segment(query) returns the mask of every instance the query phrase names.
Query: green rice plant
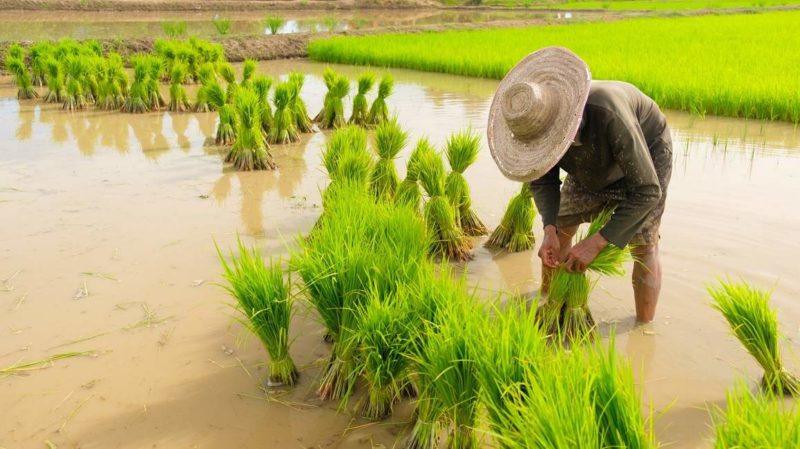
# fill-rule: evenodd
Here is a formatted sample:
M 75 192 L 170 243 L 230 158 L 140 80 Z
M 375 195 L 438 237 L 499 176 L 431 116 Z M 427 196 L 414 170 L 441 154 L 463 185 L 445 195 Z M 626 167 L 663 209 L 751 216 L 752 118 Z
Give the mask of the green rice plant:
M 284 82 L 276 85 L 273 94 L 273 101 L 275 108 L 273 122 L 273 126 L 270 131 L 269 138 L 269 143 L 286 144 L 297 141 L 299 137 L 291 102 L 293 93 L 295 86 L 288 82 Z
M 65 76 L 62 69 L 62 65 L 52 56 L 46 60 L 46 73 L 45 77 L 48 90 L 43 98 L 46 103 L 61 103 L 66 95 L 65 86 Z
M 800 394 L 800 380 L 784 369 L 780 355 L 778 323 L 775 310 L 769 306 L 770 292 L 758 289 L 745 282 L 721 281 L 718 287 L 707 287 L 708 292 L 714 301 L 713 307 L 722 314 L 730 326 L 733 333 L 744 347 L 755 359 L 765 372 L 760 386 L 766 391 L 783 394 Z
M 284 280 L 280 259 L 270 261 L 269 266 L 265 265 L 263 257 L 256 248 L 248 250 L 239 238 L 238 245 L 239 256 L 237 257 L 231 252 L 229 264 L 226 260 L 218 246 L 217 251 L 227 283 L 224 287 L 237 301 L 237 309 L 244 317 L 243 324 L 259 338 L 267 351 L 271 360 L 269 380 L 269 385 L 294 385 L 299 377 L 299 373 L 290 355 L 289 328 L 292 316 L 293 300 L 290 290 L 291 280 Z
M 139 58 L 133 59 L 134 69 L 134 77 L 127 96 L 121 110 L 130 113 L 143 113 L 149 110 L 147 99 L 147 87 L 146 85 L 148 73 L 145 61 Z
M 408 138 L 408 133 L 403 130 L 399 124 L 397 118 L 385 122 L 378 126 L 375 132 L 374 148 L 379 158 L 372 171 L 370 182 L 370 187 L 373 194 L 378 201 L 393 201 L 399 182 L 399 177 L 397 173 L 394 161 L 398 154 L 406 145 Z
M 293 88 L 291 92 L 291 108 L 296 124 L 297 130 L 301 133 L 309 133 L 313 131 L 313 124 L 311 119 L 308 115 L 307 109 L 305 103 L 300 95 L 305 82 L 305 75 L 300 72 L 291 72 L 288 77 L 288 81 Z
M 285 21 L 282 17 L 276 16 L 267 16 L 264 21 L 265 25 L 272 35 L 276 35 L 280 29 L 285 23 Z
M 510 200 L 499 225 L 490 235 L 484 246 L 491 248 L 504 249 L 511 252 L 517 252 L 531 249 L 534 245 L 533 224 L 536 213 L 531 192 L 527 183 L 523 183 L 519 193 Z
M 718 408 L 712 410 L 712 419 L 714 423 L 715 438 L 714 449 L 745 448 L 789 448 L 800 447 L 800 411 L 796 402 L 788 405 L 778 396 L 769 392 L 758 395 L 754 394 L 742 383 L 738 383 L 735 387 L 728 391 L 725 410 Z
M 235 122 L 236 126 L 236 136 L 230 151 L 224 161 L 232 163 L 237 170 L 271 170 L 277 168 L 263 133 L 260 116 L 261 100 L 255 92 L 249 89 L 241 89 L 237 94 L 234 106 L 237 118 Z M 227 104 L 220 109 L 220 113 L 230 105 Z
M 175 112 L 183 112 L 188 111 L 191 107 L 186 91 L 183 85 L 187 77 L 188 73 L 187 65 L 185 63 L 178 61 L 172 67 L 170 77 L 170 101 L 168 105 L 168 110 Z
M 395 203 L 401 205 L 409 207 L 419 212 L 422 199 L 422 193 L 418 182 L 419 170 L 418 165 L 423 153 L 435 153 L 435 150 L 426 137 L 418 140 L 418 141 L 407 162 L 406 171 L 406 176 L 400 183 L 397 188 L 395 195 Z
M 219 17 L 214 17 L 211 22 L 217 33 L 221 36 L 225 36 L 229 34 L 231 27 L 231 21 L 227 19 Z
M 256 72 L 257 68 L 257 62 L 253 59 L 248 58 L 244 60 L 242 70 L 242 77 L 239 86 L 243 88 L 249 88 L 252 79 Z
M 377 95 L 370 108 L 368 116 L 368 123 L 372 125 L 377 125 L 389 119 L 389 112 L 386 100 L 392 93 L 394 88 L 394 80 L 392 76 L 388 74 L 385 74 L 379 83 Z
M 463 174 L 466 169 L 476 161 L 480 147 L 479 136 L 468 130 L 450 136 L 447 141 L 445 153 L 452 171 L 448 174 L 445 182 L 447 194 L 456 213 L 458 223 L 464 233 L 469 236 L 479 236 L 488 234 L 486 227 L 473 210 L 469 186 Z
M 146 80 L 146 101 L 149 110 L 158 110 L 165 107 L 167 103 L 162 96 L 160 88 L 160 82 L 162 74 L 164 71 L 164 61 L 159 57 L 149 55 L 144 57 L 148 72 Z
M 204 98 L 207 104 L 211 106 L 218 111 L 219 121 L 215 137 L 215 141 L 216 145 L 224 146 L 231 145 L 235 142 L 236 138 L 237 126 L 237 115 L 235 106 L 227 102 L 227 97 L 225 92 L 217 82 L 212 82 L 205 86 Z
M 218 91 L 222 89 L 217 80 L 216 75 L 216 70 L 213 63 L 205 63 L 198 69 L 198 75 L 201 85 L 197 91 L 194 109 L 197 112 L 207 112 L 214 111 L 218 109 L 215 104 L 212 104 L 209 100 L 209 96 L 216 96 L 216 94 L 209 94 L 210 90 Z M 225 95 L 223 90 L 222 98 L 224 99 Z
M 239 87 L 236 81 L 235 72 L 233 67 L 230 63 L 224 62 L 218 64 L 217 71 L 221 78 L 227 83 L 226 92 L 226 102 L 233 103 Z
M 420 158 L 418 168 L 418 174 L 420 183 L 425 190 L 429 198 L 424 208 L 424 216 L 432 239 L 431 248 L 431 254 L 448 260 L 459 261 L 467 260 L 471 258 L 469 242 L 456 222 L 455 212 L 446 195 L 445 188 L 445 182 L 444 165 L 440 155 L 435 153 L 423 153 Z
M 63 110 L 72 111 L 85 109 L 88 105 L 84 92 L 84 86 L 82 81 L 87 69 L 87 64 L 85 58 L 81 56 L 73 56 L 67 58 L 64 62 L 67 77 L 65 93 L 62 108 Z
M 322 155 L 322 163 L 327 172 L 332 184 L 340 180 L 345 181 L 352 181 L 360 185 L 365 183 L 365 176 L 368 180 L 371 170 L 371 160 L 367 163 L 368 158 L 360 157 L 350 158 L 345 163 L 346 167 L 340 171 L 340 161 L 345 153 L 355 153 L 368 155 L 367 150 L 367 136 L 364 130 L 356 126 L 347 126 L 337 130 L 331 134 Z M 365 164 L 367 168 L 357 169 Z
M 38 98 L 38 94 L 33 85 L 29 71 L 23 59 L 14 57 L 9 58 L 7 57 L 5 61 L 6 70 L 14 76 L 16 85 L 18 89 L 17 94 L 17 99 L 29 99 Z
M 185 35 L 187 31 L 187 25 L 185 21 L 165 21 L 161 23 L 162 30 L 164 34 L 171 38 L 176 38 Z
M 333 95 L 333 91 L 336 80 L 338 76 L 334 70 L 327 66 L 323 72 L 322 78 L 327 90 L 323 100 L 323 107 L 318 114 L 314 117 L 313 122 L 319 123 L 322 121 L 325 110 L 325 106 L 330 100 Z
M 40 41 L 32 44 L 29 48 L 29 54 L 31 73 L 31 79 L 33 84 L 39 87 L 43 87 L 46 81 L 47 67 L 47 60 L 50 59 L 53 51 L 53 46 L 51 42 L 47 41 Z
M 355 186 L 364 191 L 368 191 L 370 181 L 374 168 L 372 157 L 366 152 L 351 150 L 345 152 L 340 156 L 336 173 L 333 179 L 336 184 L 346 183 Z
M 269 94 L 273 81 L 271 78 L 263 75 L 258 75 L 253 78 L 252 83 L 253 88 L 261 102 L 260 117 L 262 130 L 264 136 L 268 136 L 273 124 L 273 114 L 271 105 L 269 101 Z
M 361 126 L 365 126 L 368 124 L 369 106 L 366 96 L 373 86 L 375 82 L 375 75 L 369 72 L 361 75 L 358 79 L 357 93 L 354 97 L 352 111 L 349 123 Z
M 8 47 L 6 51 L 6 59 L 19 59 L 24 61 L 26 58 L 26 51 L 24 47 L 16 42 L 12 42 Z
M 346 119 L 344 113 L 343 99 L 348 95 L 350 87 L 349 80 L 345 77 L 334 73 L 327 95 L 326 95 L 322 111 L 317 116 L 321 118 L 319 123 L 321 128 L 326 129 L 338 128 L 346 125 Z M 330 80 L 326 79 L 326 83 Z

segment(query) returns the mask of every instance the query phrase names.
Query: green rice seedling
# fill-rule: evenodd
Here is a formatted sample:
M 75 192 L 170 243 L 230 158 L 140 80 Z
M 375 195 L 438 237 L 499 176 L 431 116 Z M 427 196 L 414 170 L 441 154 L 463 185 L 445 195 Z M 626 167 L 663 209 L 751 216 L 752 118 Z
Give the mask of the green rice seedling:
M 431 250 L 432 255 L 455 261 L 467 260 L 471 258 L 469 242 L 455 221 L 455 213 L 446 195 L 444 180 L 444 165 L 440 155 L 435 153 L 423 153 L 419 161 L 418 169 L 419 181 L 429 197 L 424 209 L 424 216 L 432 239 Z
M 350 87 L 349 80 L 345 77 L 334 73 L 334 77 L 327 93 L 321 114 L 320 128 L 329 129 L 338 128 L 346 125 L 346 119 L 344 113 L 343 99 L 348 95 Z
M 511 252 L 525 251 L 533 247 L 534 243 L 533 226 L 536 212 L 534 207 L 532 194 L 527 183 L 523 183 L 519 193 L 511 199 L 499 225 L 490 235 L 484 246 L 491 248 L 504 249 Z
M 188 74 L 187 71 L 187 65 L 184 63 L 179 61 L 172 65 L 170 80 L 170 101 L 168 105 L 168 110 L 175 112 L 184 112 L 189 110 L 191 106 L 185 89 L 183 85 Z
M 458 223 L 465 234 L 469 236 L 479 236 L 488 234 L 486 227 L 473 210 L 469 186 L 463 174 L 466 169 L 476 161 L 479 150 L 479 136 L 469 130 L 454 134 L 447 140 L 445 153 L 452 171 L 448 174 L 445 182 L 447 194 L 456 212 Z
M 418 182 L 419 170 L 418 165 L 423 153 L 428 152 L 435 153 L 435 149 L 426 138 L 421 138 L 417 143 L 407 162 L 406 169 L 406 176 L 400 183 L 397 188 L 395 195 L 395 203 L 401 205 L 409 207 L 419 212 L 422 199 L 422 193 Z
M 62 65 L 52 56 L 46 60 L 46 82 L 48 90 L 43 98 L 46 103 L 59 103 L 63 101 L 66 94 L 65 89 L 65 76 L 62 69 Z
M 301 133 L 308 133 L 313 131 L 313 124 L 311 119 L 308 115 L 307 109 L 305 103 L 300 95 L 305 82 L 305 75 L 300 72 L 291 72 L 288 77 L 288 81 L 293 88 L 290 101 L 291 105 L 291 109 L 295 119 L 297 130 Z
M 64 99 L 62 109 L 69 111 L 85 109 L 88 105 L 84 93 L 84 87 L 82 81 L 84 75 L 87 69 L 87 65 L 84 58 L 80 56 L 73 56 L 66 59 L 64 63 L 66 70 L 67 79 Z
M 284 82 L 276 85 L 273 94 L 273 101 L 275 108 L 273 122 L 273 126 L 270 131 L 269 138 L 269 143 L 286 144 L 297 141 L 299 137 L 296 125 L 296 121 L 291 106 L 291 97 L 295 88 L 290 82 Z
M 6 68 L 14 77 L 18 89 L 17 94 L 17 99 L 29 99 L 38 98 L 38 94 L 33 86 L 30 74 L 24 60 L 19 58 L 6 58 L 5 62 Z
M 368 123 L 372 125 L 377 125 L 389 119 L 389 112 L 386 100 L 392 93 L 394 88 L 394 80 L 392 76 L 386 73 L 382 78 L 379 84 L 377 97 L 374 100 L 370 108 L 368 116 Z
M 370 181 L 370 187 L 373 194 L 378 201 L 393 201 L 399 182 L 399 177 L 397 173 L 394 160 L 407 143 L 408 133 L 403 130 L 399 124 L 397 118 L 385 122 L 378 126 L 375 132 L 374 148 L 379 158 L 373 169 Z
M 213 63 L 203 63 L 198 70 L 198 75 L 201 85 L 197 91 L 194 109 L 197 112 L 207 112 L 214 111 L 218 109 L 215 105 L 209 102 L 209 90 L 223 90 L 216 79 L 216 70 Z
M 185 35 L 187 31 L 187 25 L 185 21 L 166 21 L 161 23 L 162 30 L 164 34 L 171 38 L 176 38 Z
M 270 170 L 275 169 L 276 165 L 272 156 L 267 142 L 263 135 L 260 116 L 261 100 L 255 92 L 249 89 L 241 89 L 236 96 L 235 109 L 237 117 L 235 121 L 236 127 L 236 136 L 231 149 L 226 158 L 226 162 L 232 163 L 237 170 Z M 220 113 L 230 105 L 227 104 L 220 109 Z
M 212 19 L 212 24 L 217 32 L 220 36 L 224 36 L 229 34 L 231 27 L 231 21 L 220 17 L 216 17 Z
M 262 131 L 264 134 L 265 138 L 268 136 L 273 124 L 273 114 L 271 105 L 269 101 L 269 92 L 273 82 L 271 78 L 263 75 L 258 75 L 254 77 L 252 82 L 253 88 L 261 102 L 260 116 Z
M 26 52 L 25 48 L 18 43 L 13 41 L 8 47 L 6 51 L 6 59 L 19 59 L 24 61 L 26 58 Z
M 239 84 L 240 87 L 245 88 L 249 88 L 252 79 L 256 72 L 257 68 L 257 62 L 254 60 L 249 58 L 244 60 L 243 64 L 242 73 L 242 78 Z
M 366 97 L 367 93 L 371 90 L 375 82 L 375 75 L 371 73 L 363 73 L 358 79 L 357 93 L 354 97 L 352 111 L 349 123 L 361 126 L 366 126 L 368 123 L 369 109 L 369 105 Z
M 765 391 L 784 394 L 800 394 L 800 380 L 784 369 L 780 353 L 778 324 L 775 310 L 769 306 L 770 292 L 758 289 L 745 282 L 720 281 L 719 287 L 708 287 L 708 291 L 714 301 L 713 307 L 722 314 L 730 326 L 733 333 L 749 353 L 753 356 L 764 371 L 761 385 Z
M 236 82 L 235 73 L 233 66 L 230 63 L 225 62 L 218 64 L 217 71 L 221 78 L 227 83 L 226 92 L 226 102 L 233 103 L 236 94 L 239 86 Z
M 105 59 L 95 56 L 90 56 L 85 58 L 86 67 L 83 79 L 81 80 L 84 87 L 84 93 L 87 103 L 96 103 L 99 96 L 99 87 L 105 64 Z
M 142 113 L 149 110 L 147 100 L 147 68 L 145 63 L 142 59 L 138 58 L 133 61 L 134 67 L 134 77 L 127 96 L 121 110 L 130 113 Z
M 293 299 L 290 291 L 291 281 L 284 279 L 280 259 L 272 260 L 268 267 L 264 262 L 263 258 L 256 248 L 249 250 L 239 239 L 238 244 L 239 257 L 230 254 L 231 262 L 227 262 L 220 249 L 216 247 L 227 284 L 223 287 L 237 300 L 237 309 L 244 317 L 243 324 L 259 338 L 267 351 L 271 361 L 270 366 L 269 385 L 294 385 L 300 375 L 290 355 L 289 327 L 292 315 Z
M 167 104 L 162 95 L 160 89 L 160 82 L 161 76 L 164 70 L 164 63 L 161 58 L 153 56 L 147 56 L 145 59 L 148 72 L 146 80 L 146 87 L 147 95 L 146 99 L 148 108 L 150 110 L 158 110 L 165 107 Z
M 337 184 L 345 183 L 359 187 L 362 191 L 368 191 L 369 183 L 374 167 L 372 158 L 367 152 L 355 151 L 351 149 L 342 154 L 339 159 L 336 173 L 333 179 Z
M 335 82 L 338 76 L 334 70 L 327 66 L 323 72 L 322 78 L 327 90 L 323 100 L 323 107 L 318 114 L 314 117 L 313 122 L 319 123 L 322 121 L 325 110 L 325 106 L 330 100 L 333 94 L 332 90 L 333 90 Z
M 285 21 L 282 17 L 276 16 L 267 16 L 264 21 L 265 25 L 272 35 L 276 35 L 280 29 L 285 23 Z
M 206 86 L 204 97 L 208 104 L 218 111 L 219 115 L 219 120 L 215 137 L 215 141 L 216 145 L 224 146 L 231 145 L 235 142 L 237 135 L 237 115 L 235 106 L 227 102 L 226 94 L 218 83 L 214 82 Z
M 339 170 L 339 162 L 344 153 L 351 152 L 367 154 L 367 139 L 366 132 L 361 128 L 354 126 L 347 126 L 337 130 L 331 134 L 322 155 L 322 162 L 332 183 L 341 178 Z M 348 179 L 346 172 L 344 178 Z M 357 175 L 356 180 L 361 181 Z M 355 162 L 347 162 L 351 164 Z
M 40 41 L 31 45 L 29 49 L 29 56 L 30 62 L 32 83 L 39 87 L 43 87 L 46 81 L 47 69 L 47 60 L 50 58 L 53 51 L 53 44 L 47 41 Z
M 754 394 L 742 383 L 738 383 L 735 387 L 728 391 L 725 410 L 718 408 L 711 411 L 715 434 L 714 449 L 743 448 L 791 448 L 800 447 L 800 411 L 796 403 L 787 404 L 778 396 L 769 392 L 758 395 Z

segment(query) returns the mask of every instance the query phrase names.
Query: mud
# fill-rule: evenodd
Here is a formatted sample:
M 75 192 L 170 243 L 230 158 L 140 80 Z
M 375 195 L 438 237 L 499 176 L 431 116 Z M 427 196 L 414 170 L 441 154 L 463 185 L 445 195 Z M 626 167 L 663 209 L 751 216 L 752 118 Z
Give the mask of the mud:
M 223 447 L 299 447 L 348 448 L 392 447 L 410 413 L 405 403 L 390 422 L 369 424 L 314 398 L 315 377 L 328 349 L 314 314 L 302 308 L 294 319 L 292 352 L 302 371 L 301 383 L 294 391 L 264 393 L 264 350 L 233 320 L 229 299 L 219 286 L 220 270 L 213 244 L 230 249 L 238 234 L 270 255 L 286 254 L 297 234 L 308 231 L 319 216 L 319 189 L 325 182 L 319 159 L 326 134 L 311 134 L 295 145 L 273 147 L 280 169 L 272 172 L 238 173 L 224 168 L 220 151 L 205 144 L 214 134 L 216 115 L 156 113 L 137 115 L 101 112 L 65 113 L 56 107 L 16 101 L 8 78 L 0 78 L 0 281 L 0 339 L 0 368 L 65 351 L 93 350 L 97 356 L 66 359 L 22 377 L 0 377 L 0 448 L 41 448 L 49 440 L 60 448 Z M 628 279 L 603 279 L 589 303 L 605 334 L 615 325 L 619 350 L 631 358 L 647 402 L 657 413 L 656 429 L 661 442 L 675 448 L 711 447 L 707 407 L 724 404 L 725 390 L 742 377 L 754 386 L 760 370 L 732 337 L 710 304 L 703 285 L 721 275 L 742 276 L 761 286 L 774 289 L 773 304 L 779 311 L 788 363 L 796 371 L 800 332 L 800 288 L 794 257 L 800 247 L 793 234 L 800 226 L 800 213 L 792 207 L 800 193 L 800 130 L 786 124 L 697 117 L 668 111 L 674 142 L 674 171 L 661 232 L 665 279 L 656 323 L 644 328 L 633 328 L 633 303 Z M 397 87 L 389 105 L 415 138 L 425 135 L 440 146 L 450 132 L 470 126 L 483 135 L 495 81 L 394 70 Z M 530 295 L 538 288 L 539 268 L 533 251 L 514 254 L 488 252 L 478 242 L 475 260 L 466 265 L 471 283 L 488 292 L 502 289 Z M 466 172 L 478 213 L 490 227 L 496 226 L 517 185 L 501 177 L 484 144 L 478 162 Z M 309 74 L 303 94 L 312 115 L 321 107 L 323 65 L 299 61 L 263 62 L 260 70 L 276 76 L 298 69 Z M 335 67 L 354 79 L 362 68 Z

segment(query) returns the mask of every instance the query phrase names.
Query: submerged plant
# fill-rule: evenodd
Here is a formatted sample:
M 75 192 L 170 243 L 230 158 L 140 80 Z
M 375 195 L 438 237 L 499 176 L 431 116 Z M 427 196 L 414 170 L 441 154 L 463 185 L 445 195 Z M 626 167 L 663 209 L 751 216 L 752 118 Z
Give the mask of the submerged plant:
M 308 115 L 307 109 L 305 103 L 300 95 L 305 82 L 305 74 L 298 72 L 290 72 L 288 79 L 289 83 L 293 87 L 290 98 L 291 109 L 295 120 L 297 130 L 302 133 L 308 133 L 313 131 L 313 124 L 311 119 Z
M 371 89 L 375 82 L 375 76 L 371 73 L 365 73 L 360 76 L 358 80 L 357 93 L 353 99 L 353 104 L 351 116 L 349 120 L 349 124 L 355 124 L 361 126 L 366 126 L 368 123 L 369 107 L 366 95 Z
M 458 223 L 465 234 L 469 236 L 479 236 L 488 234 L 486 227 L 473 210 L 470 189 L 468 184 L 463 174 L 466 169 L 476 161 L 479 150 L 479 136 L 469 130 L 454 134 L 447 140 L 445 151 L 451 170 L 445 181 L 447 194 L 456 212 Z
M 275 108 L 272 130 L 270 130 L 269 139 L 270 143 L 286 144 L 294 142 L 298 140 L 299 136 L 296 125 L 296 121 L 291 106 L 292 95 L 295 88 L 290 82 L 284 82 L 275 86 L 273 97 L 273 101 Z
M 18 89 L 17 94 L 17 99 L 29 99 L 38 98 L 38 94 L 33 86 L 30 74 L 23 59 L 14 57 L 7 57 L 5 61 L 6 68 L 15 78 L 15 82 Z
M 724 411 L 718 408 L 711 413 L 714 421 L 715 436 L 714 449 L 745 448 L 789 448 L 800 447 L 800 410 L 795 402 L 788 406 L 780 397 L 769 392 L 759 395 L 753 394 L 744 384 L 739 383 L 727 393 L 726 407 Z
M 183 85 L 187 76 L 187 65 L 181 62 L 176 62 L 172 67 L 170 75 L 170 101 L 168 105 L 168 110 L 175 112 L 183 112 L 189 110 L 191 107 L 186 91 Z
M 528 184 L 523 182 L 519 193 L 511 199 L 499 225 L 491 234 L 485 245 L 486 247 L 504 249 L 511 252 L 525 251 L 532 248 L 535 242 L 533 232 L 533 224 L 536 213 L 531 192 Z
M 323 108 L 320 114 L 318 114 L 320 127 L 326 129 L 339 128 L 347 124 L 344 112 L 343 98 L 349 93 L 350 85 L 349 81 L 346 77 L 336 74 L 331 71 L 327 71 L 324 75 L 326 84 L 328 87 L 328 91 L 325 97 Z
M 386 100 L 393 92 L 394 84 L 394 80 L 392 76 L 388 74 L 384 75 L 379 84 L 377 97 L 374 100 L 370 108 L 368 118 L 368 123 L 372 125 L 377 125 L 389 119 L 389 112 Z
M 445 188 L 445 182 L 444 165 L 440 155 L 435 153 L 423 153 L 419 160 L 418 171 L 420 183 L 428 195 L 429 199 L 424 208 L 424 215 L 432 241 L 430 250 L 433 255 L 456 261 L 463 261 L 471 258 L 469 242 L 457 224 L 454 210 L 446 195 Z
M 228 283 L 225 288 L 237 301 L 237 308 L 244 316 L 243 324 L 259 337 L 270 357 L 270 384 L 287 385 L 294 385 L 298 379 L 299 373 L 290 355 L 289 325 L 291 320 L 293 300 L 290 291 L 291 281 L 285 281 L 279 258 L 272 261 L 267 267 L 258 249 L 248 250 L 240 240 L 238 241 L 239 257 L 231 256 L 231 263 L 227 262 L 217 246 L 217 251 L 224 270 L 224 276 Z
M 231 162 L 237 170 L 270 170 L 276 167 L 262 130 L 260 115 L 261 102 L 256 93 L 248 89 L 241 89 L 237 95 L 235 104 L 236 118 L 236 138 L 226 158 L 226 162 Z
M 749 353 L 753 356 L 764 371 L 762 382 L 762 388 L 767 391 L 784 394 L 800 394 L 800 380 L 784 369 L 780 353 L 778 324 L 775 310 L 769 306 L 770 293 L 756 288 L 744 282 L 721 281 L 719 287 L 708 287 L 708 291 L 714 301 L 713 307 L 720 311 L 730 326 L 733 333 Z
M 370 183 L 371 190 L 376 199 L 380 201 L 393 201 L 399 182 L 394 160 L 406 144 L 408 139 L 408 133 L 401 128 L 396 118 L 379 125 L 375 132 L 374 148 L 379 158 L 372 172 Z
M 421 138 L 412 151 L 407 162 L 406 169 L 406 176 L 400 183 L 397 188 L 395 195 L 395 204 L 411 207 L 414 211 L 419 211 L 422 198 L 422 193 L 418 182 L 419 174 L 419 163 L 423 153 L 435 153 L 434 148 L 426 138 Z

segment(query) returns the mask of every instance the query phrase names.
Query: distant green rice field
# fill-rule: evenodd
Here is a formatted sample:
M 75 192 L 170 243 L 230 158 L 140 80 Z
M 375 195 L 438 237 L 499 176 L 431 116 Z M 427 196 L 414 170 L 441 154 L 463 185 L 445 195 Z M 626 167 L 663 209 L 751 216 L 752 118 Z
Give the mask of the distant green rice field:
M 313 41 L 309 47 L 310 58 L 320 61 L 387 67 L 398 67 L 478 77 L 501 79 L 514 64 L 529 53 L 545 46 L 558 45 L 570 48 L 587 61 L 595 79 L 617 79 L 634 83 L 664 107 L 704 114 L 800 122 L 800 11 L 761 14 L 638 19 L 599 23 L 585 23 L 536 27 L 338 37 Z
M 617 0 L 595 1 L 562 1 L 550 2 L 539 0 L 482 0 L 482 4 L 496 6 L 542 8 L 565 9 L 596 9 L 642 11 L 680 11 L 725 9 L 766 8 L 784 6 L 795 6 L 800 5 L 800 1 L 794 0 Z

